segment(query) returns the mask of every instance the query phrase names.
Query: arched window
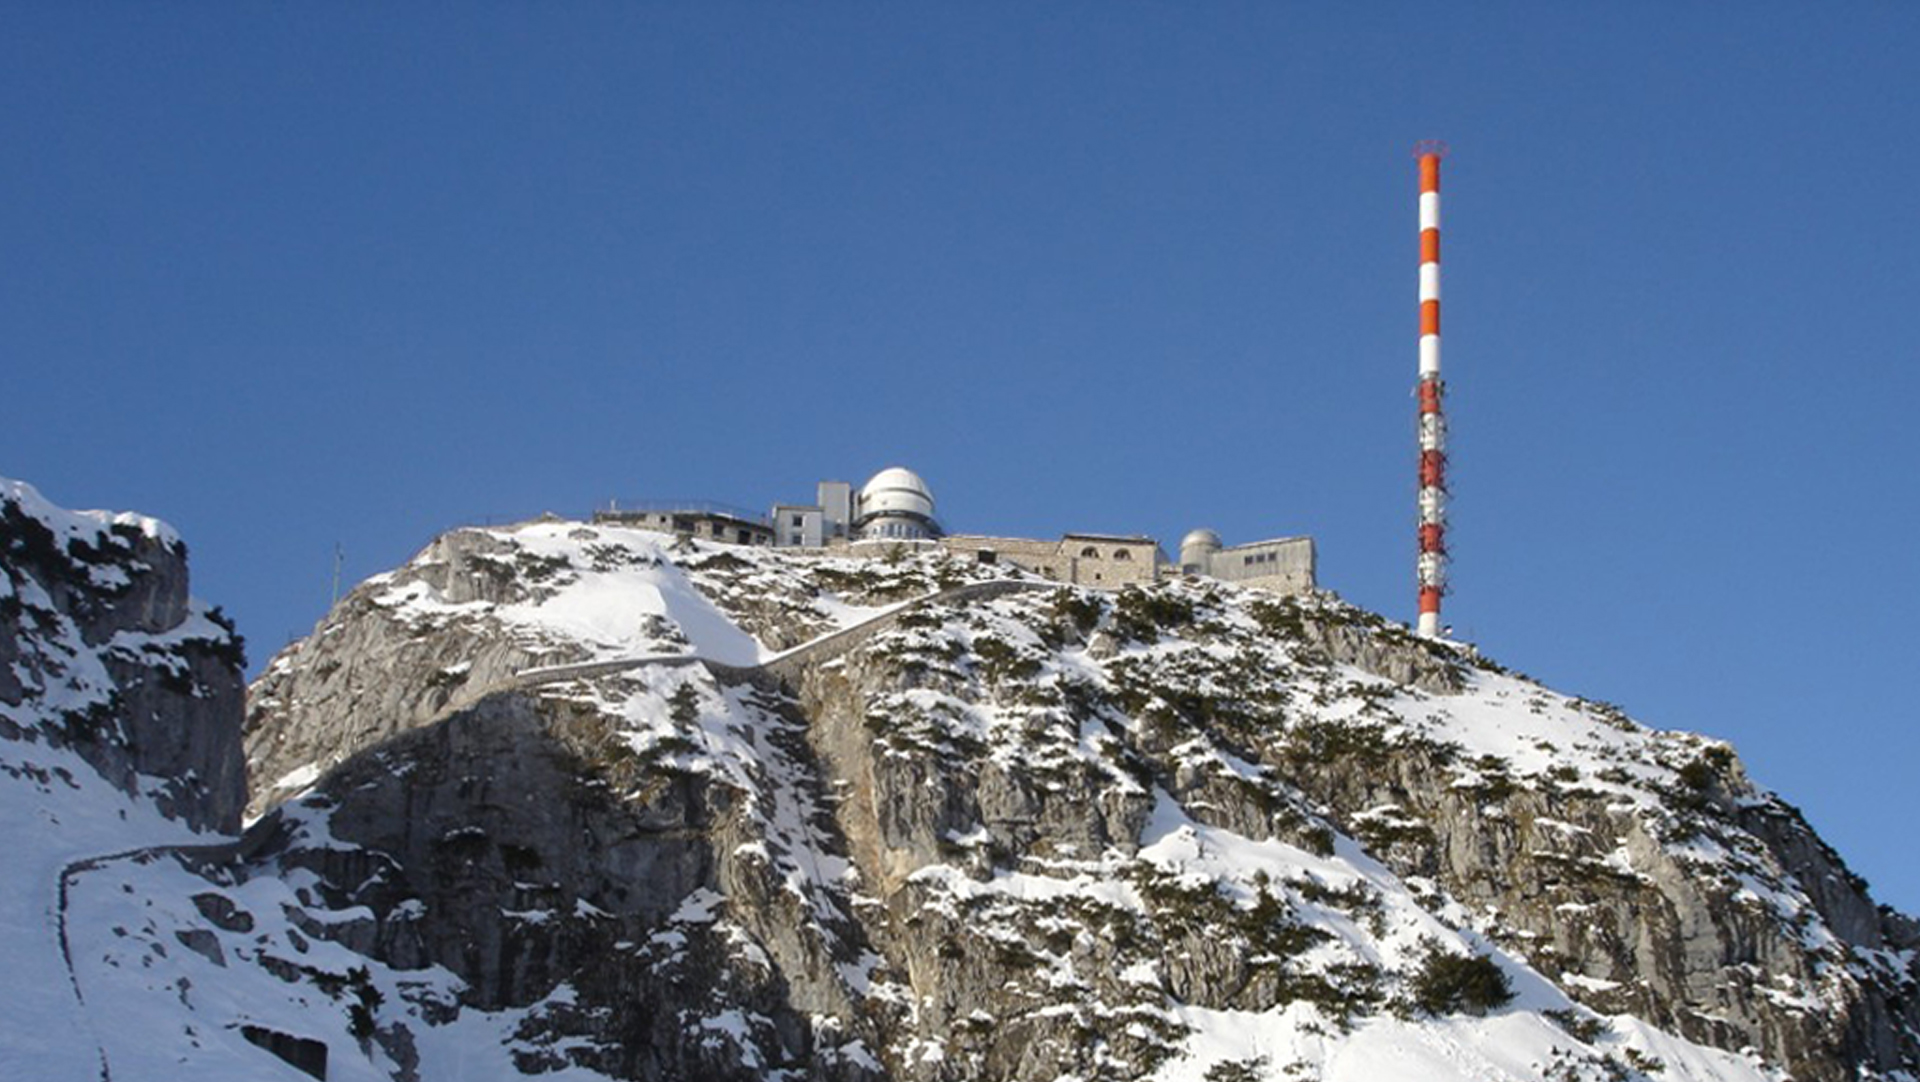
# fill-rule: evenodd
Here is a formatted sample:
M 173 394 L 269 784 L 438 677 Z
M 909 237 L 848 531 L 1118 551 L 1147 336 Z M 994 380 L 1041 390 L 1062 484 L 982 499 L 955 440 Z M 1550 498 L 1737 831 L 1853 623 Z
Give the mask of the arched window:
M 1126 561 L 1131 559 L 1131 554 L 1129 550 L 1125 549 L 1116 549 L 1113 555 L 1113 559 L 1117 561 Z
M 1098 558 L 1099 554 L 1098 550 L 1092 546 L 1084 547 L 1079 555 L 1083 558 Z

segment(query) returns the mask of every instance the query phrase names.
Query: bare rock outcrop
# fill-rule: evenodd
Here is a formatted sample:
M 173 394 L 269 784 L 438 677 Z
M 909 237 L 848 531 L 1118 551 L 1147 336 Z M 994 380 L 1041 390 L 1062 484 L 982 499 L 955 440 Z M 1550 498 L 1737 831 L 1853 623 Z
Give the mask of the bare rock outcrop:
M 131 793 L 145 786 L 167 813 L 204 829 L 238 831 L 246 786 L 238 729 L 244 693 L 242 640 L 222 614 L 190 598 L 186 546 L 163 524 L 139 516 L 63 511 L 20 482 L 0 481 L 0 706 L 0 736 L 69 747 L 116 786 Z

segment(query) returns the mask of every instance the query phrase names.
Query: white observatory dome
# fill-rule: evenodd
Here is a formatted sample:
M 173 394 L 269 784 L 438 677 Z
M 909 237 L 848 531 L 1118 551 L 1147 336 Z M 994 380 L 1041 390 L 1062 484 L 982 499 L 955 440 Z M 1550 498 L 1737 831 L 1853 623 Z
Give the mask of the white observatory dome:
M 933 515 L 934 501 L 924 481 L 912 471 L 901 467 L 890 467 L 874 475 L 862 488 L 859 495 L 859 512 L 861 516 L 882 515 L 903 515 L 931 519 Z
M 1185 535 L 1180 544 L 1180 562 L 1183 573 L 1192 574 L 1211 574 L 1211 560 L 1223 549 L 1223 543 L 1217 532 L 1207 528 L 1197 528 Z
M 1215 530 L 1204 528 L 1197 528 L 1185 535 L 1180 543 L 1180 549 L 1184 552 L 1191 548 L 1200 549 L 1219 550 L 1224 546 L 1222 540 Z
M 899 467 L 890 467 L 874 475 L 861 489 L 857 498 L 854 526 L 861 540 L 913 541 L 937 538 L 941 531 L 933 517 L 934 501 L 924 481 L 912 471 Z

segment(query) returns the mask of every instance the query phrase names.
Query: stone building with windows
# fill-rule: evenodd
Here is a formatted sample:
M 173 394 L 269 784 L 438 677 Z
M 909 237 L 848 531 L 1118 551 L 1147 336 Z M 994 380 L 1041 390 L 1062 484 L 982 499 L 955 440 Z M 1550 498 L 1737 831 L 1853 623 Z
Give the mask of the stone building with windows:
M 979 562 L 988 564 L 1005 563 L 1066 583 L 1113 589 L 1132 583 L 1149 583 L 1160 577 L 1168 564 L 1155 539 L 1146 536 L 1070 533 L 1057 540 L 1011 538 L 976 535 L 951 535 L 941 539 L 941 544 L 950 551 L 970 555 Z

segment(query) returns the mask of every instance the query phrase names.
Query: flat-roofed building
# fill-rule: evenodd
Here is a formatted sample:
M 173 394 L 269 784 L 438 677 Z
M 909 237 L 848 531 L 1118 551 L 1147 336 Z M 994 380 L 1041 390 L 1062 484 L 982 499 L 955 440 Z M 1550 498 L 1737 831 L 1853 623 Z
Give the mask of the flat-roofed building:
M 825 513 L 822 507 L 815 505 L 797 505 L 777 504 L 772 508 L 771 517 L 775 534 L 774 544 L 783 547 L 822 547 L 826 541 L 827 533 Z
M 1218 534 L 1205 528 L 1192 531 L 1182 540 L 1180 562 L 1181 572 L 1262 588 L 1281 594 L 1299 593 L 1313 589 L 1316 583 L 1315 552 L 1311 537 L 1284 537 L 1230 547 L 1224 546 Z
M 767 519 L 748 511 L 722 504 L 693 501 L 649 501 L 618 504 L 593 512 L 593 522 L 629 526 L 726 543 L 756 546 L 774 545 L 774 529 Z

